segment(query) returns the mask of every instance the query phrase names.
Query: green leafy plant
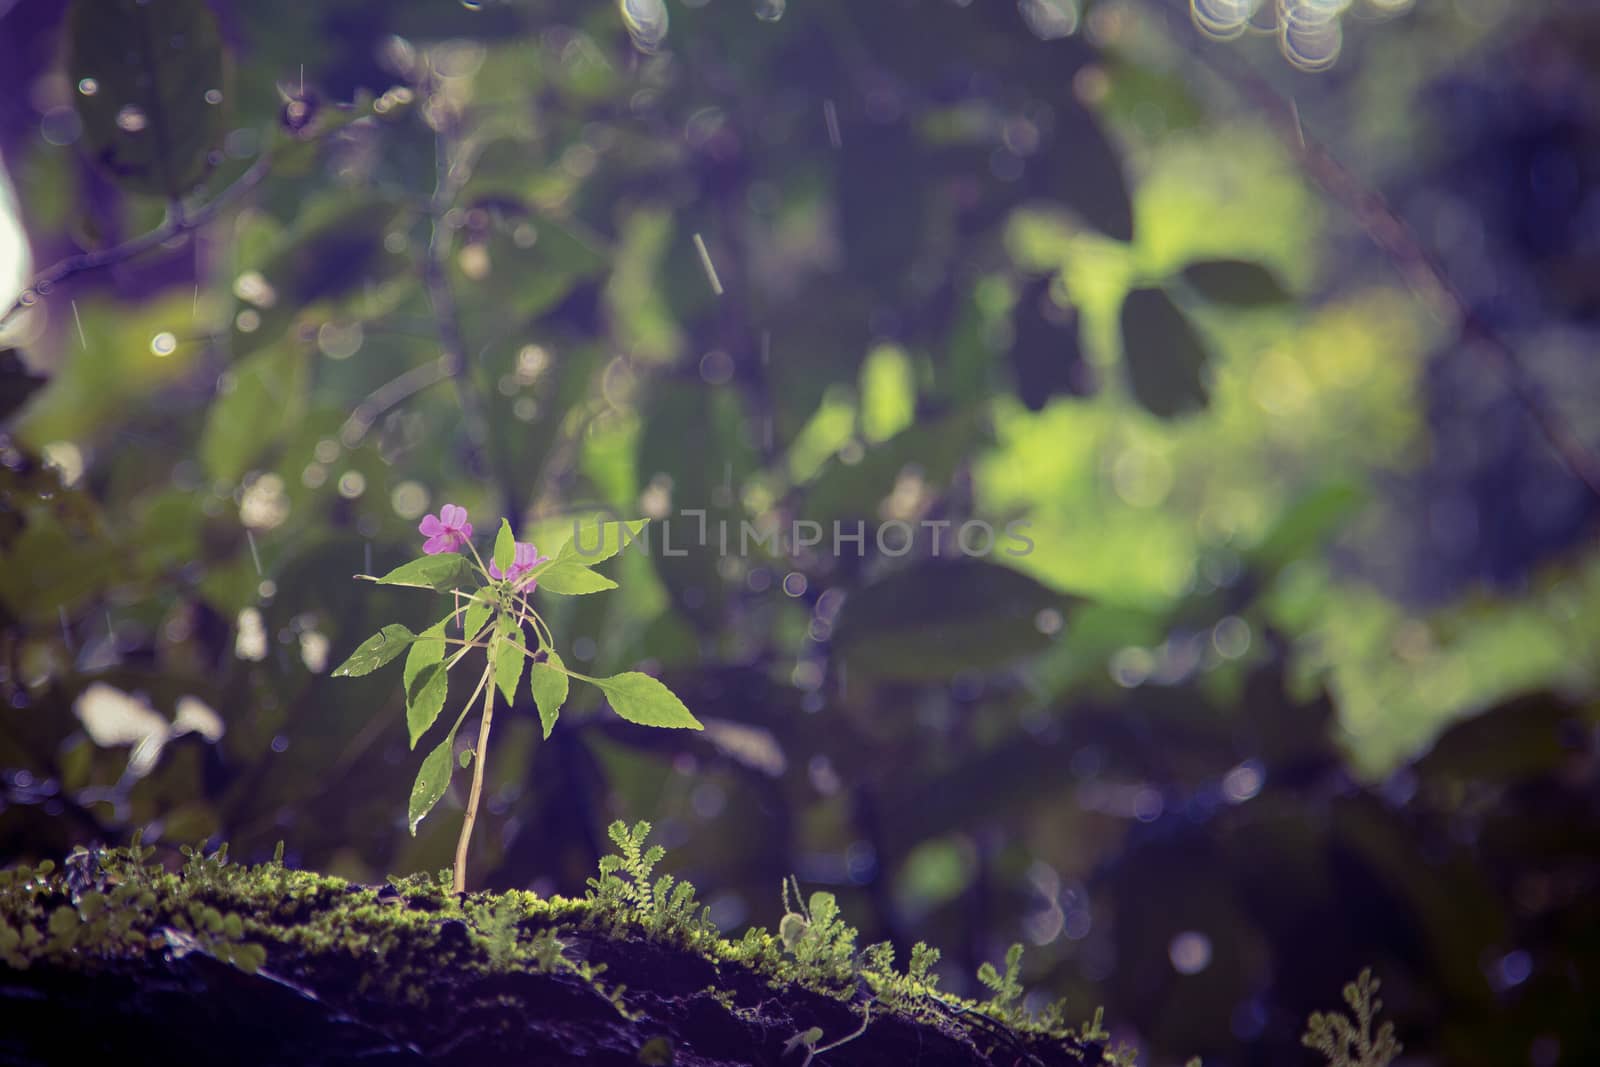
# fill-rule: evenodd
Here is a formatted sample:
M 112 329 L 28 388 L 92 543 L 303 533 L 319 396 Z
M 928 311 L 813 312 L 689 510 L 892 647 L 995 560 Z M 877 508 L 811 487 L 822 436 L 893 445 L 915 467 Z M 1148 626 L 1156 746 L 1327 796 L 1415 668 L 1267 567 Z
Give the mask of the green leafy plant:
M 1023 947 L 1020 943 L 1013 943 L 1006 953 L 1004 973 L 1000 972 L 990 963 L 986 961 L 980 965 L 977 976 L 980 982 L 991 991 L 992 997 L 983 1004 L 983 1010 L 997 1018 L 1008 1020 L 1025 992 L 1020 979 L 1020 970 Z
M 1393 1023 L 1385 1022 L 1373 1034 L 1373 1023 L 1383 1005 L 1377 994 L 1381 984 L 1369 968 L 1363 970 L 1354 982 L 1348 983 L 1343 990 L 1344 1000 L 1354 1014 L 1354 1019 L 1340 1012 L 1312 1013 L 1301 1043 L 1327 1056 L 1329 1067 L 1389 1067 L 1399 1056 L 1403 1048 L 1395 1037 Z
M 638 671 L 598 679 L 569 669 L 555 648 L 552 632 L 529 598 L 536 588 L 559 595 L 584 595 L 618 587 L 591 567 L 619 553 L 642 530 L 647 520 L 597 523 L 575 529 L 573 538 L 552 557 L 541 556 L 532 543 L 517 541 L 507 520 L 502 520 L 487 564 L 472 543 L 473 528 L 463 507 L 448 504 L 421 522 L 424 555 L 380 577 L 356 576 L 379 584 L 418 587 L 454 597 L 455 607 L 421 634 L 393 622 L 361 644 L 333 674 L 350 678 L 371 673 L 406 653 L 403 672 L 407 728 L 412 748 L 433 727 L 448 701 L 448 673 L 474 650 L 482 650 L 485 659 L 477 683 L 446 735 L 424 758 L 411 790 L 407 822 L 412 833 L 445 793 L 457 763 L 456 734 L 482 694 L 482 709 L 476 745 L 461 752 L 458 763 L 473 774 L 453 869 L 453 891 L 465 892 L 467 854 L 482 792 L 485 762 L 497 691 L 511 704 L 527 670 L 527 684 L 547 739 L 567 698 L 571 678 L 597 686 L 619 717 L 653 727 L 701 729 L 701 724 L 663 683 Z M 670 895 L 670 884 L 659 888 L 663 897 Z
M 589 899 L 597 903 L 596 921 L 609 921 L 614 934 L 631 919 L 643 927 L 647 936 L 691 944 L 702 934 L 717 935 L 709 917 L 709 909 L 698 903 L 693 884 L 666 873 L 652 879 L 653 870 L 665 854 L 660 845 L 644 847 L 652 826 L 641 819 L 631 830 L 620 819 L 609 826 L 608 835 L 621 852 L 600 858 L 598 878 L 589 879 Z

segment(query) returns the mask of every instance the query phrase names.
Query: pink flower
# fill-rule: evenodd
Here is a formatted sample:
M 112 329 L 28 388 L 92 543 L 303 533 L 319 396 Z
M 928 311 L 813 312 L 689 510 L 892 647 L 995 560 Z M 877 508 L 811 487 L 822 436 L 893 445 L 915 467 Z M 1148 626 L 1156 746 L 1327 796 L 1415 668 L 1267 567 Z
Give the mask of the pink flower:
M 467 520 L 467 509 L 456 505 L 444 504 L 438 516 L 430 514 L 424 517 L 419 526 L 419 531 L 428 538 L 423 547 L 425 554 L 431 555 L 460 550 L 472 536 L 473 527 Z
M 488 566 L 489 575 L 496 580 L 514 579 L 541 564 L 548 561 L 549 557 L 539 555 L 535 546 L 529 542 L 516 542 L 513 562 L 505 574 L 491 561 Z M 529 589 L 537 583 L 529 583 Z

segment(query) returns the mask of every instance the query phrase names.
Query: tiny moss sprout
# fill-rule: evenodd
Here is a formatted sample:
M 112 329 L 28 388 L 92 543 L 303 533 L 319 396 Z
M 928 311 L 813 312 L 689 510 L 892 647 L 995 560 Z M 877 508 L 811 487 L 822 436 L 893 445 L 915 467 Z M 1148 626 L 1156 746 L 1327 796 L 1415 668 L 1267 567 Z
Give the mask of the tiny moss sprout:
M 453 868 L 453 891 L 465 892 L 468 849 L 481 798 L 496 691 L 511 705 L 524 676 L 548 739 L 574 679 L 600 688 L 614 712 L 630 722 L 655 727 L 701 729 L 701 724 L 666 686 L 648 675 L 634 671 L 598 679 L 569 669 L 555 648 L 552 632 L 529 598 L 537 587 L 555 595 L 583 595 L 616 588 L 616 583 L 590 569 L 621 551 L 642 530 L 647 520 L 599 523 L 575 529 L 573 539 L 552 557 L 541 555 L 532 543 L 517 541 L 508 521 L 502 520 L 487 564 L 472 542 L 473 528 L 465 508 L 448 503 L 420 523 L 424 555 L 380 577 L 356 576 L 379 584 L 418 587 L 453 597 L 453 610 L 419 635 L 399 623 L 389 624 L 360 645 L 333 674 L 346 677 L 367 675 L 406 653 L 402 677 L 409 739 L 413 749 L 439 718 L 448 700 L 448 673 L 476 649 L 484 652 L 483 665 L 472 691 L 447 732 L 423 760 L 411 790 L 407 823 L 412 834 L 445 793 L 456 765 L 472 768 L 472 778 Z M 482 696 L 476 745 L 455 756 L 456 736 Z

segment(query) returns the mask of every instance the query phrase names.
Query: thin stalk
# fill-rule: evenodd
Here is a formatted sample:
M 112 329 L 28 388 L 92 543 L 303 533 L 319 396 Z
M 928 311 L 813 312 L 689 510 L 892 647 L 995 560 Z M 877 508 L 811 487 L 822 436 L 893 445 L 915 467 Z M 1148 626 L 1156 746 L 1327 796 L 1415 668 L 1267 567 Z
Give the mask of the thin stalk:
M 491 726 L 495 686 L 490 684 L 485 687 L 484 704 L 473 761 L 473 776 L 463 823 L 455 856 L 453 890 L 458 894 L 466 892 L 466 865 L 471 834 L 474 827 L 481 798 L 488 741 Z M 492 663 L 483 676 L 486 682 L 493 673 Z

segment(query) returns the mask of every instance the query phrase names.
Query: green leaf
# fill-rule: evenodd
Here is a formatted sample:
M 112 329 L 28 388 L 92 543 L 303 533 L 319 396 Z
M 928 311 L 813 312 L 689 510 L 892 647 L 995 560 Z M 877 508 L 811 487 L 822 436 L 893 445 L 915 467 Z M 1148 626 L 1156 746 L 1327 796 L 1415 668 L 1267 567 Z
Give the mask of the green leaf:
M 503 518 L 496 539 L 493 552 L 493 562 L 502 575 L 506 574 L 514 563 L 515 555 L 515 538 L 508 521 Z
M 649 519 L 580 524 L 575 527 L 573 537 L 557 552 L 557 562 L 572 560 L 585 567 L 593 566 L 616 555 L 639 535 Z
M 219 391 L 209 410 L 199 444 L 200 458 L 208 474 L 214 479 L 234 484 L 270 449 L 301 424 L 310 379 L 308 358 L 302 345 L 286 342 L 253 354 L 239 361 L 229 375 L 230 386 Z
M 453 769 L 451 755 L 456 733 L 452 730 L 449 735 L 432 750 L 424 760 L 415 779 L 409 802 L 408 822 L 411 835 L 415 837 L 418 824 L 432 809 L 446 792 Z
M 569 693 L 569 677 L 565 674 L 563 660 L 555 651 L 547 653 L 547 662 L 532 664 L 529 669 L 529 682 L 542 724 L 544 737 L 548 739 L 558 719 L 559 712 Z
M 419 558 L 401 566 L 378 578 L 360 575 L 379 584 L 427 588 L 439 592 L 446 592 L 472 583 L 473 570 L 466 558 L 456 553 L 443 553 Z
M 613 710 L 625 720 L 647 726 L 701 730 L 703 726 L 672 691 L 654 677 L 638 672 L 628 672 L 593 682 L 604 691 Z
M 1205 409 L 1210 399 L 1203 373 L 1211 355 L 1193 327 L 1163 289 L 1139 289 L 1128 292 L 1120 312 L 1125 365 L 1133 395 L 1143 407 L 1161 418 L 1173 418 Z
M 422 668 L 406 689 L 407 721 L 410 746 L 414 750 L 419 739 L 436 721 L 446 701 L 448 690 L 448 667 L 443 663 L 433 663 Z
M 1221 259 L 1192 262 L 1182 270 L 1182 279 L 1206 300 L 1238 307 L 1255 307 L 1287 302 L 1293 298 L 1277 275 L 1259 263 L 1240 260 Z
M 448 616 L 416 636 L 409 652 L 404 666 L 402 679 L 404 689 L 409 692 L 413 683 L 423 668 L 442 661 L 446 649 L 445 638 L 445 630 L 451 616 Z
M 483 601 L 472 601 L 466 607 L 462 615 L 463 622 L 462 629 L 462 634 L 465 639 L 470 641 L 476 638 L 489 620 L 493 610 L 488 603 Z
M 525 660 L 525 639 L 520 626 L 510 620 L 503 620 L 497 626 L 499 641 L 495 663 L 495 679 L 508 705 L 513 703 Z
M 537 579 L 538 587 L 548 592 L 563 595 L 584 595 L 617 588 L 617 583 L 593 571 L 585 564 L 573 559 L 559 556 L 539 573 Z
M 387 664 L 413 644 L 418 638 L 406 627 L 399 624 L 390 624 L 361 644 L 349 658 L 332 672 L 334 677 L 355 677 L 365 675 Z
M 84 153 L 127 190 L 175 199 L 197 186 L 209 171 L 208 152 L 220 144 L 224 109 L 205 100 L 212 90 L 229 95 L 225 77 L 225 58 L 215 18 L 206 0 L 74 0 L 68 17 L 68 78 L 75 87 L 92 80 L 93 93 L 74 92 L 74 102 L 83 124 Z
M 458 763 L 461 768 L 465 769 L 469 767 L 472 761 L 474 754 L 471 749 L 463 749 L 458 755 Z

